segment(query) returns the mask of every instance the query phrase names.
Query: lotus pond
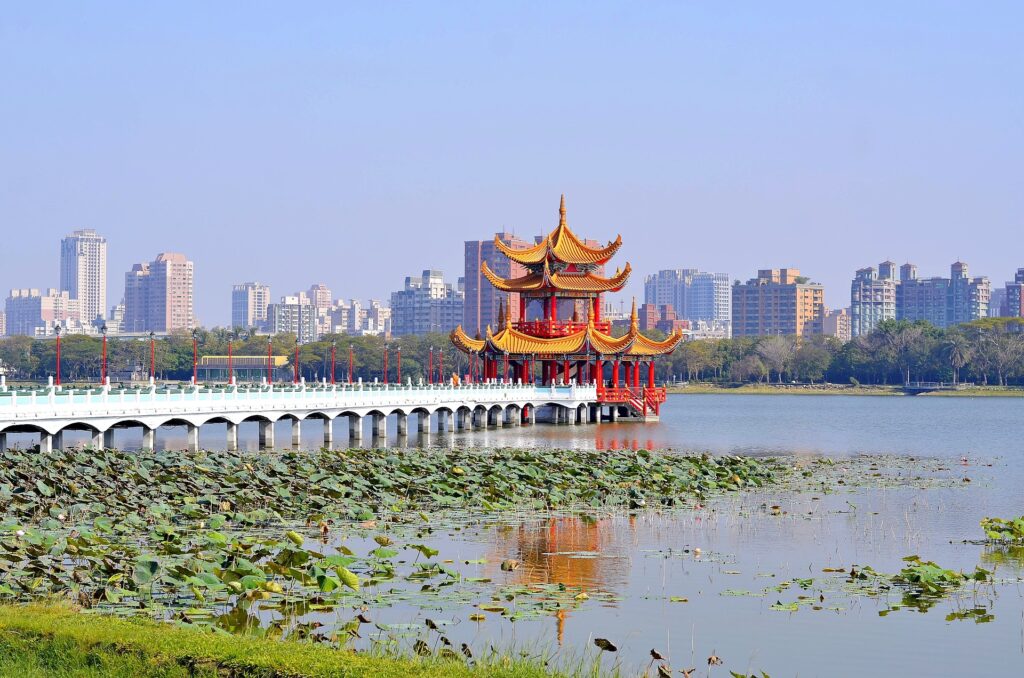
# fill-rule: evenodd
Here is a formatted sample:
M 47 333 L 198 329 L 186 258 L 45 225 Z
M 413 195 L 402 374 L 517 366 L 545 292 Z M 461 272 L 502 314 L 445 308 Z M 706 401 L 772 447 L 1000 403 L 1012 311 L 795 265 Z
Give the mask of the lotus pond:
M 583 660 L 626 675 L 697 669 L 692 675 L 964 675 L 1017 674 L 1024 664 L 1024 556 L 1019 431 L 1011 412 L 987 409 L 943 410 L 930 443 L 916 421 L 906 435 L 887 438 L 889 418 L 873 410 L 830 421 L 836 397 L 801 397 L 802 414 L 771 404 L 775 396 L 730 412 L 730 397 L 711 396 L 702 429 L 688 395 L 686 418 L 647 427 L 602 426 L 601 437 L 627 448 L 675 435 L 675 448 L 716 451 L 714 455 L 663 452 L 538 449 L 430 449 L 255 453 L 56 453 L 49 457 L 9 451 L 0 470 L 0 596 L 12 601 L 70 597 L 88 614 L 140 615 L 222 632 L 303 639 L 323 645 L 472 662 L 507 650 L 569 667 Z M 846 448 L 835 437 L 858 418 L 875 424 Z M 723 416 L 741 422 L 741 415 L 763 422 L 759 432 L 720 427 Z M 548 446 L 567 430 L 537 427 L 537 442 Z M 775 407 L 772 421 L 756 410 Z M 751 448 L 759 435 L 772 444 Z M 594 436 L 594 427 L 570 435 Z

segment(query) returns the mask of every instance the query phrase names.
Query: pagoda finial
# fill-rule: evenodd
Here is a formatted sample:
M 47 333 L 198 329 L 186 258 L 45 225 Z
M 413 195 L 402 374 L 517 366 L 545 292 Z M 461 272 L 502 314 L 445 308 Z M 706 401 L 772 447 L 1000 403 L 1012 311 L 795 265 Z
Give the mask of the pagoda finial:
M 512 306 L 511 301 L 511 295 L 508 295 L 508 301 L 506 305 L 505 311 L 505 315 L 504 320 L 506 329 L 510 329 L 512 324 L 511 311 Z
M 559 212 L 560 217 L 559 226 L 565 226 L 567 222 L 566 217 L 565 197 L 563 192 L 561 195 Z
M 637 310 L 636 300 L 635 295 L 632 300 L 632 307 L 630 321 L 631 331 L 636 333 L 639 329 L 639 322 Z

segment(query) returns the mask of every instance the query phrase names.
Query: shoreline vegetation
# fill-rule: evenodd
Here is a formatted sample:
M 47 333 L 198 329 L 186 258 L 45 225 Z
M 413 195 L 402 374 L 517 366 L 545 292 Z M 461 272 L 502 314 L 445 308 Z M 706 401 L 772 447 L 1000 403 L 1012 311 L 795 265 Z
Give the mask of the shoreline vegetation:
M 667 390 L 669 394 L 693 395 L 698 394 L 761 395 L 834 395 L 857 396 L 881 396 L 946 397 L 1024 397 L 1024 388 L 994 386 L 962 385 L 953 390 L 941 390 L 916 394 L 906 393 L 901 385 L 835 384 L 828 383 L 816 384 L 776 384 L 772 383 L 750 384 L 719 384 L 708 382 L 693 382 L 685 384 L 669 384 Z
M 166 678 L 218 677 L 303 678 L 373 676 L 380 678 L 412 676 L 434 677 L 487 676 L 526 678 L 546 676 L 574 676 L 592 672 L 585 666 L 557 672 L 545 666 L 541 659 L 525 660 L 506 653 L 486 658 L 471 666 L 459 659 L 411 656 L 384 656 L 346 651 L 315 643 L 205 632 L 139 618 L 124 619 L 106 615 L 83 614 L 71 605 L 53 602 L 46 604 L 0 605 L 0 675 L 81 677 Z

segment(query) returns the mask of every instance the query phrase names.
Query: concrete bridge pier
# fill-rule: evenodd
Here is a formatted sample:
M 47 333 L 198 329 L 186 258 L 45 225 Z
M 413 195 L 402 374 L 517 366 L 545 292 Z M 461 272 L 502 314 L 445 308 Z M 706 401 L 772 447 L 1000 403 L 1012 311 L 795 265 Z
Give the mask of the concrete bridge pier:
M 355 415 L 349 415 L 349 436 L 351 440 L 358 441 L 362 441 L 363 421 L 363 417 Z
M 114 436 L 114 429 L 110 428 L 103 432 L 103 449 L 115 449 Z
M 417 416 L 417 430 L 419 433 L 430 432 L 430 415 L 423 412 L 420 412 Z M 440 412 L 439 414 L 439 422 L 440 420 Z
M 273 449 L 274 445 L 274 422 L 261 420 L 259 423 L 258 444 L 260 449 Z
M 146 426 L 142 426 L 142 449 L 147 450 L 155 450 L 155 429 Z
M 188 450 L 192 452 L 197 452 L 199 448 L 199 442 L 198 437 L 199 431 L 199 427 L 188 423 L 187 428 L 187 438 Z M 106 446 L 106 439 L 105 442 L 105 447 Z
M 7 433 L 0 433 L 0 452 L 1 452 L 7 449 Z
M 53 449 L 53 437 L 52 435 L 43 431 L 40 435 L 39 449 L 40 453 L 50 453 Z
M 536 407 L 532 405 L 528 406 L 529 411 L 528 415 L 528 419 L 527 421 L 529 425 L 536 425 Z
M 382 414 L 372 414 L 371 424 L 372 432 L 374 438 L 386 438 L 386 416 Z
M 333 444 L 333 427 L 334 421 L 330 419 L 323 419 L 323 443 L 324 447 L 331 447 Z
M 226 423 L 226 449 L 229 451 L 236 451 L 238 448 L 238 426 L 230 422 Z
M 64 448 L 63 440 L 63 432 L 61 431 L 53 435 L 52 445 L 54 450 L 59 450 Z
M 301 420 L 297 418 L 291 420 L 291 443 L 292 447 L 299 448 L 301 441 Z
M 580 414 L 579 409 L 574 407 L 572 408 L 566 407 L 565 410 L 567 422 L 570 425 L 577 425 L 582 422 L 579 421 Z
M 90 446 L 95 449 L 102 449 L 103 445 L 104 436 L 102 432 L 94 431 L 91 438 Z
M 408 415 L 399 411 L 396 415 L 397 425 L 397 434 L 400 436 L 406 436 L 408 433 Z
M 451 432 L 453 430 L 452 413 L 446 410 L 442 410 L 437 413 L 438 419 L 438 432 L 441 433 Z
M 458 409 L 455 414 L 455 426 L 457 430 L 461 431 L 466 428 L 466 422 L 467 410 Z
M 611 405 L 609 408 L 609 413 L 608 420 L 611 422 L 616 422 L 618 417 L 618 407 L 615 405 Z

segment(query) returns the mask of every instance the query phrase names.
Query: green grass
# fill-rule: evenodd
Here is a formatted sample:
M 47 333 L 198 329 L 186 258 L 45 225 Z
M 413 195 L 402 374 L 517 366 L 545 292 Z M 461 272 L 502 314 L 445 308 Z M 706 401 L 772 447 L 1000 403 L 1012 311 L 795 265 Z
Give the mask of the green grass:
M 499 655 L 474 668 L 461 661 L 372 656 L 309 643 L 223 635 L 138 619 L 126 619 L 82 613 L 65 604 L 32 604 L 28 605 L 0 605 L 0 676 L 72 678 L 122 676 L 126 678 L 216 676 L 275 678 L 370 676 L 377 678 L 413 676 L 433 677 L 490 676 L 517 678 L 568 674 L 551 674 L 539 660 L 530 662 Z M 585 673 L 582 665 L 574 674 Z

